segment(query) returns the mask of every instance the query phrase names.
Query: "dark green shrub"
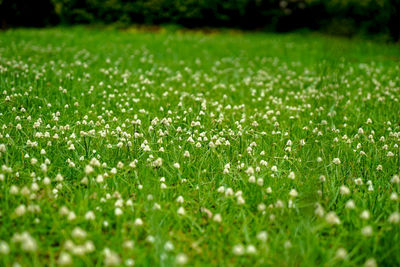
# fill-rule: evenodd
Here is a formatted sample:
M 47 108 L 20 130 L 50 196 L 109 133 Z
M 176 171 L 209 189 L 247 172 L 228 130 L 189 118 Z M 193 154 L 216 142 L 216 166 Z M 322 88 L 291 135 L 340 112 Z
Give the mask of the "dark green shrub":
M 232 27 L 250 29 L 266 29 L 276 31 L 289 31 L 304 28 L 315 30 L 320 30 L 331 33 L 350 36 L 357 34 L 386 34 L 392 36 L 393 40 L 398 40 L 400 32 L 400 0 L 228 0 L 103 0 L 0 0 L 0 15 L 3 28 L 9 26 L 42 26 L 55 24 L 59 22 L 63 24 L 90 23 L 103 24 L 118 23 L 122 25 L 128 25 L 133 23 L 146 24 L 177 24 L 187 27 Z

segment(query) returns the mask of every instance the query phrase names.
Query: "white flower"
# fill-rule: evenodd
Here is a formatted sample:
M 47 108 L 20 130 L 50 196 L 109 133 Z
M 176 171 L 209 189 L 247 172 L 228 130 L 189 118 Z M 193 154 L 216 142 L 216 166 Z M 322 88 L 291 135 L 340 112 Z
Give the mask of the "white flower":
M 343 184 L 340 188 L 340 192 L 342 195 L 346 195 L 350 194 L 350 191 L 348 187 L 344 185 Z
M 135 218 L 134 225 L 137 226 L 142 226 L 143 224 L 143 222 L 141 218 L 137 218 L 136 220 Z
M 332 162 L 337 165 L 341 164 L 341 162 L 339 158 L 334 158 Z
M 72 232 L 73 233 L 71 233 L 74 238 L 81 239 L 85 239 L 87 235 L 87 234 L 84 230 L 79 227 L 75 227 Z
M 26 206 L 22 204 L 23 205 L 19 205 L 15 210 L 14 213 L 18 216 L 23 216 L 25 214 L 26 210 Z
M 294 189 L 292 189 L 289 193 L 290 196 L 294 198 L 298 196 L 298 192 Z
M 350 199 L 350 200 L 347 201 L 345 205 L 345 208 L 348 209 L 355 209 L 355 205 L 354 201 Z
M 179 169 L 180 168 L 180 164 L 178 163 L 174 163 L 173 166 L 174 168 Z
M 346 259 L 347 255 L 347 251 L 343 248 L 339 248 L 336 252 L 336 256 L 335 257 L 339 259 Z
M 247 246 L 246 251 L 247 254 L 256 254 L 257 252 L 256 248 L 255 246 L 250 244 L 250 245 Z
M 107 248 L 106 247 L 103 251 L 104 257 L 105 255 L 104 262 L 105 266 L 115 266 L 120 265 L 121 261 L 119 255 L 113 251 Z
M 358 185 L 363 185 L 363 182 L 361 178 L 358 178 L 354 180 L 357 186 Z
M 9 244 L 8 246 L 7 242 L 0 240 L 0 254 L 1 254 L 5 255 L 9 253 L 10 251 Z
M 257 239 L 263 242 L 266 242 L 268 237 L 267 232 L 263 231 L 259 232 L 257 235 Z
M 362 213 L 360 214 L 360 218 L 364 220 L 368 220 L 370 218 L 370 214 L 368 210 L 366 210 L 362 211 Z
M 239 245 L 235 245 L 233 248 L 233 253 L 236 255 L 243 255 L 245 251 L 245 249 L 243 245 L 241 244 L 237 244 Z
M 87 175 L 93 172 L 94 170 L 92 166 L 90 165 L 86 165 L 85 170 L 84 170 Z
M 163 163 L 163 162 L 162 158 L 158 158 L 154 161 L 153 161 L 151 165 L 154 167 L 161 167 Z
M 182 196 L 178 196 L 177 200 L 175 200 L 179 203 L 183 203 L 184 202 L 184 198 Z
M 248 180 L 249 183 L 255 183 L 256 181 L 255 177 L 254 176 L 250 176 Z
M 391 178 L 391 183 L 395 184 L 399 184 L 400 182 L 400 177 L 398 175 L 394 175 L 392 179 Z
M 183 207 L 179 207 L 177 211 L 178 215 L 185 215 L 185 209 Z
M 341 223 L 339 218 L 336 214 L 336 213 L 332 211 L 328 213 L 327 213 L 325 217 L 327 223 L 333 225 L 337 225 Z
M 249 175 L 253 175 L 254 173 L 254 168 L 252 167 L 248 167 L 248 169 L 244 172 Z
M 1 152 L 5 153 L 6 152 L 6 148 L 5 144 L 0 144 L 0 152 Z
M 397 212 L 393 212 L 390 216 L 388 220 L 389 222 L 390 223 L 395 224 L 399 223 L 400 219 L 400 213 L 396 211 Z
M 176 257 L 176 263 L 179 265 L 183 265 L 187 263 L 188 261 L 188 257 L 183 253 L 179 253 Z
M 218 213 L 214 215 L 213 220 L 216 222 L 221 223 L 222 222 L 222 218 L 221 214 Z
M 244 198 L 240 195 L 237 197 L 237 201 L 238 205 L 242 205 L 246 203 L 245 202 Z
M 72 257 L 66 252 L 61 252 L 57 261 L 58 265 L 65 266 L 63 265 L 68 265 L 72 264 Z
M 362 235 L 366 236 L 367 237 L 371 236 L 373 232 L 373 230 L 371 226 L 366 226 L 362 228 L 361 231 Z
M 94 220 L 95 219 L 95 215 L 93 211 L 88 211 L 85 215 L 85 219 L 88 220 Z
M 373 258 L 368 259 L 364 264 L 364 267 L 376 267 L 378 266 L 375 259 Z
M 167 251 L 172 251 L 174 248 L 174 246 L 172 242 L 171 241 L 167 241 L 164 245 L 164 249 Z
M 121 208 L 117 207 L 117 209 L 116 207 L 114 212 L 116 216 L 119 216 L 123 214 L 123 212 Z

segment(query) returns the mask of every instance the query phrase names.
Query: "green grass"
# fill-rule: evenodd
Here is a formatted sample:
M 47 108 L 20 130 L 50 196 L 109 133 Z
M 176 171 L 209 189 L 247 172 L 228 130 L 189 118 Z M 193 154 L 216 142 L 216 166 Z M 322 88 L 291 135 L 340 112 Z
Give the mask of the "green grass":
M 400 265 L 399 185 L 400 95 L 400 48 L 396 46 L 315 35 L 243 33 L 197 34 L 128 32 L 77 28 L 57 28 L 38 30 L 19 29 L 0 33 L 0 202 L 0 266 L 55 266 L 63 263 L 78 266 L 128 265 L 147 266 L 172 266 L 185 263 L 190 266 L 345 266 L 396 266 Z M 183 204 L 176 200 L 183 196 Z M 157 158 L 163 159 L 157 167 Z

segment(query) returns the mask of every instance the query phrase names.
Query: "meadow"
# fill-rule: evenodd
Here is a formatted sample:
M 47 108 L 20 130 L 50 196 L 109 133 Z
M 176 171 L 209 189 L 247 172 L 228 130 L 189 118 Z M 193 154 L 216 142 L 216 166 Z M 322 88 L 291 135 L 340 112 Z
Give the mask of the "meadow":
M 400 47 L 396 45 L 344 39 L 313 34 L 273 34 L 226 31 L 209 33 L 125 31 L 62 27 L 50 29 L 19 29 L 0 33 L 0 266 L 7 266 L 238 266 L 400 266 L 400 163 L 399 159 L 400 129 Z

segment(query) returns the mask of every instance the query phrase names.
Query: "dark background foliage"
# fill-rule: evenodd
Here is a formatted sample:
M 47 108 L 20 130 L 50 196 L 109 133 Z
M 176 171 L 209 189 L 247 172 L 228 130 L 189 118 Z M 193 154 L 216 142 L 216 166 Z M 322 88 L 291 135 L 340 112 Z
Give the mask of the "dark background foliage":
M 120 25 L 141 24 L 175 24 L 187 27 L 229 27 L 247 29 L 259 29 L 282 32 L 303 29 L 318 30 L 329 33 L 349 36 L 358 35 L 380 35 L 398 41 L 400 32 L 400 0 L 259 0 L 0 0 L 0 9 L 1 27 L 5 28 L 18 26 L 29 27 L 37 27 L 61 24 L 116 24 Z

